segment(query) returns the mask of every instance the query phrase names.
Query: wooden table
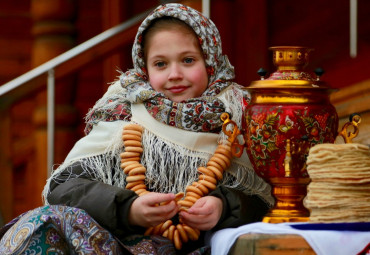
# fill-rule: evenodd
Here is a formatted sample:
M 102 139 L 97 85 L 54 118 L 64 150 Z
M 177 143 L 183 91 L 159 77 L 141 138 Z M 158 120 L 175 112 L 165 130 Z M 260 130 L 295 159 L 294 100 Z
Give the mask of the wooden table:
M 298 255 L 312 255 L 316 254 L 312 249 L 308 243 L 300 235 L 288 234 L 262 234 L 253 233 L 249 234 L 245 234 L 240 236 L 230 250 L 229 254 L 232 255 Z

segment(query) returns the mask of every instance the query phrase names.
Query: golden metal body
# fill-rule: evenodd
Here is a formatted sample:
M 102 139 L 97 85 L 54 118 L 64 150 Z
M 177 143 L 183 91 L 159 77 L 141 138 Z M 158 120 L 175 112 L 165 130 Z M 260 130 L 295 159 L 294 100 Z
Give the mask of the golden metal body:
M 309 210 L 303 206 L 303 200 L 307 193 L 307 188 L 306 188 L 310 181 L 310 178 L 279 177 L 273 177 L 275 178 L 270 178 L 270 182 L 273 188 L 272 193 L 276 200 L 275 205 L 263 219 L 263 222 L 270 223 L 293 222 L 305 222 L 309 220 Z

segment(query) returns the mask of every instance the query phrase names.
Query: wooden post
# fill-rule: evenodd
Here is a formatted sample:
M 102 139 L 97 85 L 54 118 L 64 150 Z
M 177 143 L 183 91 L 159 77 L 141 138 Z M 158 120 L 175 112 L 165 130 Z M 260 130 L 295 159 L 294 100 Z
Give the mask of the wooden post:
M 108 88 L 109 84 L 116 80 L 119 75 L 118 70 L 125 71 L 127 70 L 125 69 L 131 66 L 124 62 L 131 63 L 131 53 L 130 51 L 131 47 L 123 47 L 121 51 L 116 53 L 111 56 L 107 57 L 103 62 L 103 72 L 104 92 Z M 126 14 L 125 10 L 129 9 L 129 4 L 131 4 L 126 1 L 116 0 L 112 0 L 108 1 L 102 1 L 102 13 L 103 31 L 113 27 L 130 18 Z
M 11 150 L 8 149 L 11 147 L 11 139 L 10 135 L 5 135 L 10 133 L 10 115 L 8 109 L 2 110 L 1 108 L 0 112 L 1 116 L 0 129 L 0 134 L 2 134 L 0 141 L 0 167 L 1 171 L 0 176 L 0 215 L 4 224 L 11 220 L 13 216 L 13 192 L 11 192 L 13 189 L 13 178 L 11 158 Z M 1 221 L 0 226 L 1 228 Z
M 31 12 L 34 22 L 33 28 L 34 42 L 32 53 L 32 66 L 35 67 L 57 56 L 75 46 L 74 32 L 75 33 L 74 21 L 76 10 L 76 2 L 71 0 L 32 0 L 31 8 Z M 74 126 L 76 122 L 77 112 L 73 105 L 73 101 L 76 85 L 74 76 L 68 76 L 56 81 L 55 96 L 55 146 L 54 163 L 61 163 L 71 148 L 75 141 L 75 135 Z M 33 122 L 35 126 L 35 133 L 34 133 L 36 153 L 35 160 L 35 167 L 32 180 L 35 184 L 35 188 L 30 195 L 33 202 L 33 206 L 42 205 L 41 193 L 46 182 L 48 170 L 47 161 L 47 130 L 46 89 L 35 96 L 36 106 L 34 113 Z

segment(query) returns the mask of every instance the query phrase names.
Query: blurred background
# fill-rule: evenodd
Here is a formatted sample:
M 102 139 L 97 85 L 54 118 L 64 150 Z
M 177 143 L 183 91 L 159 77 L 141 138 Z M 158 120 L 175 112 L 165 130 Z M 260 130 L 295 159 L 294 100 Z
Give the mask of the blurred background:
M 56 57 L 88 41 L 106 31 L 130 20 L 126 28 L 98 44 L 90 46 L 53 69 L 55 81 L 55 144 L 53 154 L 53 163 L 57 164 L 62 162 L 76 141 L 84 135 L 84 116 L 119 74 L 118 70 L 124 71 L 132 67 L 131 48 L 136 30 L 142 18 L 138 15 L 168 1 L 99 0 L 0 0 L 0 89 L 24 74 L 41 66 Z M 331 87 L 340 89 L 331 98 L 341 120 L 340 125 L 348 120 L 350 114 L 356 112 L 361 113 L 362 119 L 358 141 L 370 144 L 370 0 L 257 0 L 211 0 L 207 1 L 187 0 L 181 2 L 209 14 L 221 33 L 223 49 L 236 71 L 236 82 L 245 86 L 260 78 L 256 72 L 261 67 L 267 70 L 268 74 L 275 71 L 269 46 L 305 46 L 314 48 L 307 70 L 312 71 L 318 67 L 323 68 L 325 72 L 321 79 L 329 83 Z M 41 194 L 48 175 L 47 152 L 47 71 L 25 81 L 23 85 L 0 95 L 0 226 L 23 212 L 42 205 Z

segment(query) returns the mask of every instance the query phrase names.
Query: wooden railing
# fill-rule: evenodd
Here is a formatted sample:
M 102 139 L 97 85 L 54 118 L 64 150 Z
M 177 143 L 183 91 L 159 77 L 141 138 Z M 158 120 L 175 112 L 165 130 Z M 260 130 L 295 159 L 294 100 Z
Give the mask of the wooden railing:
M 148 10 L 121 24 L 109 29 L 85 42 L 45 63 L 1 86 L 0 87 L 0 110 L 6 109 L 13 103 L 34 92 L 39 90 L 47 85 L 47 89 L 48 135 L 48 153 L 47 168 L 50 172 L 53 164 L 54 146 L 54 107 L 55 109 L 54 95 L 55 79 L 57 79 L 78 71 L 89 63 L 102 59 L 114 53 L 119 48 L 132 42 L 132 39 L 136 33 L 141 21 L 149 14 Z

